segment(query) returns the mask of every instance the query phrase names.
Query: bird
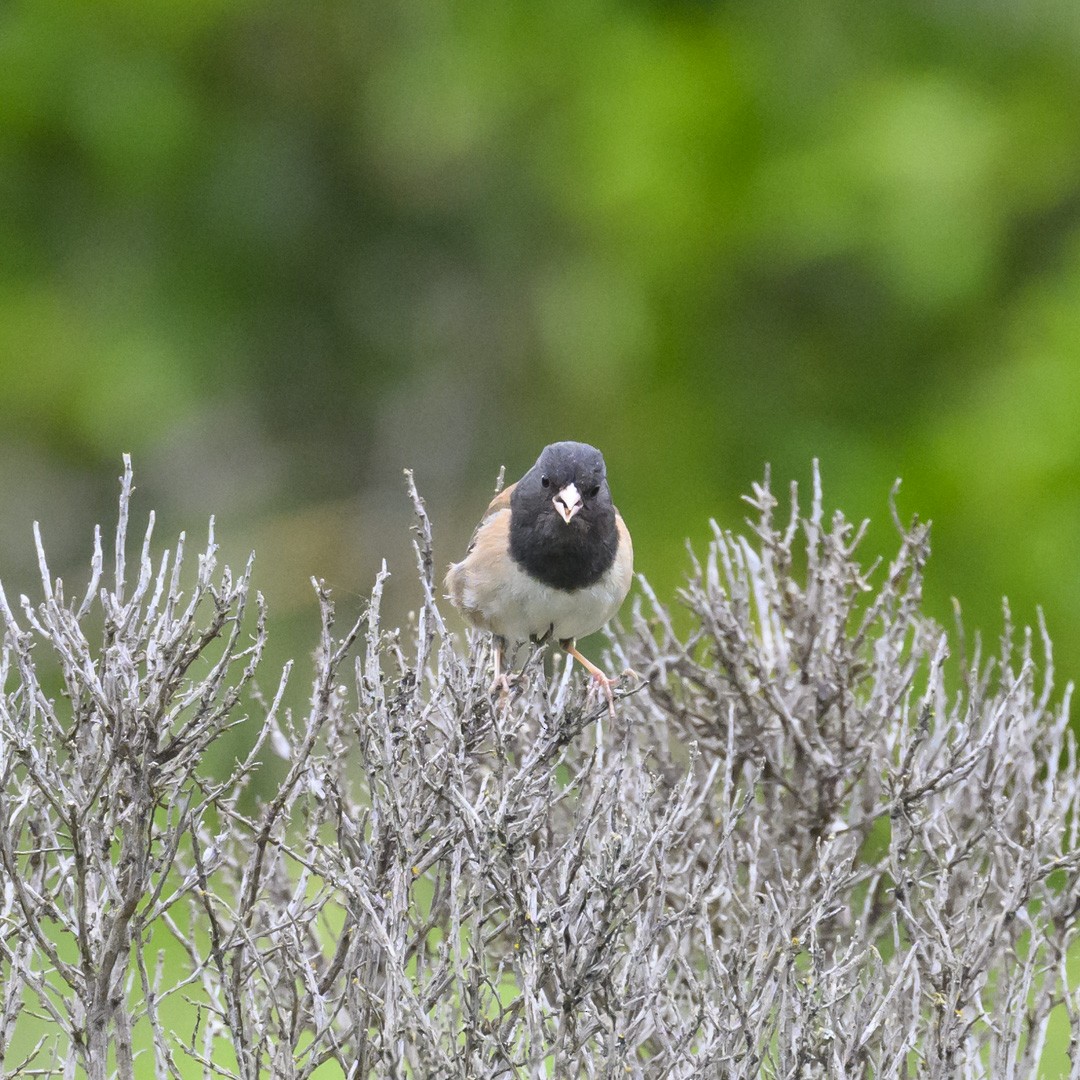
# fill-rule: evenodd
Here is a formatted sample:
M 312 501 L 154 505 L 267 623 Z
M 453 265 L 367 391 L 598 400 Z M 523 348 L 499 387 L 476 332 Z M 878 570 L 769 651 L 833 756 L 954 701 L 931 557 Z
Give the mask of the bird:
M 566 653 L 581 664 L 604 690 L 610 711 L 614 714 L 613 680 L 576 648 L 576 640 L 600 629 L 618 612 L 630 588 L 633 576 L 633 548 L 630 534 L 612 500 L 603 456 L 597 448 L 581 442 L 561 441 L 546 446 L 531 469 L 522 478 L 495 496 L 473 534 L 464 559 L 450 565 L 445 581 L 446 595 L 472 626 L 494 634 L 494 678 L 491 691 L 508 689 L 501 665 L 506 647 L 528 640 L 557 640 Z

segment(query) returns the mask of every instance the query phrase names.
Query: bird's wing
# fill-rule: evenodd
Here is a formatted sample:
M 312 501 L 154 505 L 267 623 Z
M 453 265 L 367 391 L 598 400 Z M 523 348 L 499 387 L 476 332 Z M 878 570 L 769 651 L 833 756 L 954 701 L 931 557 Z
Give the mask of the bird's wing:
M 515 483 L 505 488 L 492 499 L 481 520 L 472 534 L 466 553 L 466 559 L 476 546 L 480 532 L 489 521 L 502 510 L 508 510 L 510 506 L 510 496 L 517 484 Z
M 502 490 L 492 499 L 485 513 L 485 518 L 490 516 L 502 509 L 509 507 L 512 493 L 517 485 L 517 481 Z
M 494 512 L 488 513 L 477 528 L 463 561 L 450 565 L 445 580 L 447 596 L 473 626 L 496 633 L 503 632 L 491 622 L 493 605 L 504 591 L 511 564 L 509 553 L 510 509 L 508 505 L 499 507 L 496 500 Z
M 620 594 L 619 605 L 629 591 L 633 578 L 633 546 L 631 536 L 620 514 L 616 508 L 615 514 L 618 537 L 618 544 L 615 561 L 611 571 L 615 577 Z
M 473 557 L 479 543 L 483 542 L 485 547 L 490 547 L 493 541 L 505 549 L 509 523 L 510 497 L 516 484 L 511 484 L 493 498 L 471 537 L 467 550 L 461 561 L 450 565 L 445 580 L 446 595 L 458 608 L 465 609 L 466 564 L 473 565 Z

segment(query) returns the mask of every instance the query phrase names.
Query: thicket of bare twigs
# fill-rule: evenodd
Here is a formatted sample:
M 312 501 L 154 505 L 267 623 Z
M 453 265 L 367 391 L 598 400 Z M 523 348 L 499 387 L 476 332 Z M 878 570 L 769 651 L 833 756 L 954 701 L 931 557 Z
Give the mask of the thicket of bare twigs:
M 508 704 L 490 699 L 487 643 L 455 641 L 443 623 L 428 522 L 419 499 L 416 547 L 423 600 L 407 633 L 380 624 L 381 575 L 361 621 L 338 637 L 328 591 L 318 587 L 323 619 L 308 711 L 292 716 L 280 705 L 288 670 L 263 695 L 255 678 L 267 633 L 262 602 L 243 574 L 217 566 L 213 536 L 193 569 L 184 546 L 155 555 L 149 528 L 139 557 L 127 561 L 129 470 L 109 570 L 98 537 L 89 585 L 74 599 L 50 575 L 40 541 L 42 599 L 0 597 L 4 634 L 0 673 L 0 1065 L 5 1076 L 466 1077 L 1036 1077 L 1051 1013 L 1071 1032 L 1071 1076 L 1080 1076 L 1080 995 L 1065 978 L 1080 896 L 1080 774 L 1064 701 L 1051 697 L 1049 646 L 1007 629 L 994 656 L 969 655 L 919 611 L 926 529 L 899 526 L 900 550 L 890 565 L 865 571 L 854 558 L 860 533 L 839 516 L 824 521 L 821 496 L 781 517 L 767 485 L 754 491 L 749 539 L 718 529 L 678 600 L 690 614 L 675 621 L 644 583 L 608 660 L 633 669 L 613 720 L 579 675 L 531 656 Z M 207 768 L 207 751 L 228 726 L 250 729 L 250 753 L 224 777 Z M 284 757 L 283 779 L 267 801 L 250 797 L 260 760 Z

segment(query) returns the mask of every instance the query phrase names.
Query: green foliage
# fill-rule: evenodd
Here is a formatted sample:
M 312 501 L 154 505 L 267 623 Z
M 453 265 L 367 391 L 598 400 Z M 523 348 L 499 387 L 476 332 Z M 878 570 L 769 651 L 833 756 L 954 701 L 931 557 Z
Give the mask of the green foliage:
M 582 437 L 603 447 L 644 568 L 664 588 L 678 581 L 682 541 L 710 512 L 737 521 L 738 496 L 768 459 L 782 475 L 802 474 L 817 455 L 838 501 L 858 514 L 881 514 L 879 493 L 902 474 L 906 503 L 939 523 L 928 603 L 940 618 L 958 594 L 970 622 L 996 632 L 1002 592 L 1028 621 L 1043 602 L 1065 669 L 1074 671 L 1080 645 L 1080 583 L 1059 571 L 1080 545 L 1080 326 L 1074 299 L 1080 286 L 1080 133 L 1072 109 L 1080 88 L 1080 15 L 1075 5 L 825 4 L 504 0 L 501 4 L 171 2 L 20 0 L 0 10 L 0 443 L 10 466 L 0 478 L 0 506 L 17 522 L 63 501 L 73 533 L 105 513 L 105 489 L 71 501 L 79 473 L 137 450 L 155 503 L 173 521 L 211 487 L 216 507 L 270 533 L 268 579 L 290 607 L 312 571 L 360 590 L 396 528 L 385 498 L 404 464 L 414 465 L 440 520 L 454 520 L 439 558 L 456 555 L 499 463 L 517 473 L 551 437 Z M 2 567 L 10 579 L 33 569 L 18 562 Z

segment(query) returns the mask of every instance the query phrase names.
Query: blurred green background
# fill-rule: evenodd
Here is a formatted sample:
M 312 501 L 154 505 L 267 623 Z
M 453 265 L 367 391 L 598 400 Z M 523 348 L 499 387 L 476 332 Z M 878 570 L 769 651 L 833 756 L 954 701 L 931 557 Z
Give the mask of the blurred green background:
M 396 573 L 391 609 L 401 618 L 415 597 L 402 467 L 412 466 L 434 519 L 439 563 L 459 556 L 503 462 L 515 478 L 553 438 L 587 439 L 604 449 L 616 498 L 635 535 L 638 566 L 666 596 L 685 572 L 684 536 L 703 544 L 708 516 L 739 526 L 742 495 L 770 461 L 777 487 L 809 479 L 811 458 L 820 457 L 828 505 L 873 521 L 867 553 L 895 549 L 886 494 L 902 476 L 901 512 L 935 519 L 927 605 L 942 620 L 958 596 L 969 625 L 997 637 L 1002 593 L 1024 623 L 1044 604 L 1063 675 L 1080 669 L 1080 6 L 1069 1 L 978 5 L 955 0 L 787 5 L 760 0 L 505 0 L 492 4 L 391 0 L 260 4 L 241 0 L 7 0 L 0 8 L 0 573 L 8 588 L 33 589 L 32 520 L 40 518 L 56 572 L 82 582 L 94 521 L 113 521 L 121 452 L 134 453 L 139 515 L 156 508 L 164 542 L 215 513 L 230 558 L 254 548 L 281 655 L 309 649 L 316 638 L 310 575 L 325 577 L 346 609 L 355 613 L 383 556 Z

